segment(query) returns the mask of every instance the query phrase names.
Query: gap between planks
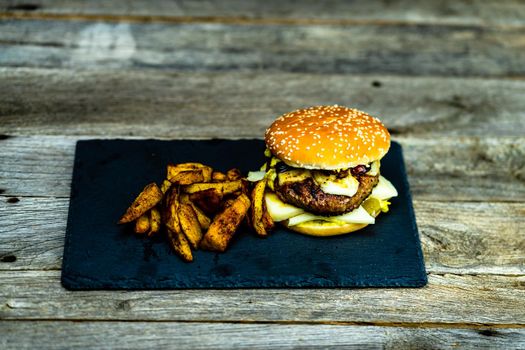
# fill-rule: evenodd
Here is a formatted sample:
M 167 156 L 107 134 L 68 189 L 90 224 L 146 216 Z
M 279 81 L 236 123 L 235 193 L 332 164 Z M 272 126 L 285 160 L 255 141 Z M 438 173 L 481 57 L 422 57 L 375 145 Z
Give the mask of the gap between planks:
M 486 277 L 490 276 L 501 277 L 520 278 L 525 277 L 525 274 L 515 273 L 496 273 L 488 272 L 484 273 L 474 272 L 466 272 L 462 273 L 454 272 L 427 272 L 427 275 L 440 276 L 445 276 L 449 275 L 458 276 L 475 276 Z M 24 272 L 44 272 L 53 271 L 57 272 L 63 270 L 60 268 L 39 268 L 41 269 L 24 268 L 6 269 L 0 268 L 0 272 L 11 272 L 15 271 Z
M 304 26 L 311 25 L 344 26 L 362 26 L 366 25 L 387 26 L 404 26 L 408 27 L 415 26 L 437 27 L 444 26 L 458 28 L 482 28 L 489 27 L 502 30 L 523 28 L 523 25 L 511 24 L 459 24 L 453 21 L 445 21 L 437 23 L 412 22 L 403 20 L 375 19 L 332 19 L 310 18 L 252 18 L 244 16 L 174 16 L 152 15 L 81 14 L 69 13 L 65 14 L 51 13 L 37 13 L 17 11 L 10 12 L 0 12 L 0 20 L 31 20 L 84 21 L 118 23 L 124 22 L 131 23 L 139 23 L 150 24 L 154 23 L 165 24 L 216 24 L 239 25 L 289 25 Z
M 482 323 L 450 323 L 428 322 L 390 322 L 372 321 L 368 322 L 364 321 L 298 321 L 291 320 L 287 321 L 267 321 L 245 320 L 166 320 L 136 319 L 111 319 L 107 320 L 86 318 L 84 319 L 74 319 L 62 318 L 58 319 L 50 318 L 25 318 L 21 319 L 5 319 L 1 321 L 14 322 L 29 322 L 33 321 L 44 322 L 68 322 L 83 323 L 92 322 L 115 323 L 168 323 L 207 324 L 245 324 L 262 325 L 266 324 L 281 325 L 322 325 L 345 326 L 368 326 L 406 328 L 429 328 L 452 329 L 465 329 L 484 330 L 488 328 L 495 329 L 518 328 L 525 328 L 525 324 L 517 323 L 500 324 Z

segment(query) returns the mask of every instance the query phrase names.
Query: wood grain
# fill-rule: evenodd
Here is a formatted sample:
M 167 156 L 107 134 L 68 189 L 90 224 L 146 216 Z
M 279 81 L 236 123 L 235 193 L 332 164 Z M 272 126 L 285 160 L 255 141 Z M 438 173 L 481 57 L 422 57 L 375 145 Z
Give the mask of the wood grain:
M 0 0 L 0 348 L 9 348 L 249 348 L 472 348 L 525 348 L 525 126 L 525 4 L 519 0 L 365 1 L 292 2 L 228 0 L 224 2 L 173 0 L 148 1 Z M 314 289 L 115 291 L 68 292 L 60 286 L 60 272 L 75 140 L 95 137 L 212 138 L 259 138 L 276 115 L 307 105 L 336 103 L 358 107 L 380 117 L 403 145 L 430 282 L 422 289 Z
M 354 26 L 332 25 L 243 25 L 212 23 L 151 24 L 135 23 L 108 23 L 85 21 L 5 20 L 0 22 L 0 66 L 93 69 L 107 68 L 118 69 L 143 68 L 185 71 L 230 71 L 303 72 L 330 74 L 385 74 L 419 76 L 439 75 L 448 76 L 524 77 L 525 41 L 525 28 L 504 28 L 465 26 L 392 25 L 386 26 L 367 24 Z
M 519 0 L 484 1 L 480 0 L 469 1 L 465 0 L 458 1 L 446 0 L 441 2 L 405 0 L 375 2 L 367 1 L 325 1 L 321 2 L 310 0 L 298 3 L 273 0 L 261 1 L 231 0 L 218 2 L 181 0 L 173 1 L 166 0 L 156 1 L 154 7 L 148 0 L 136 0 L 131 3 L 124 0 L 113 1 L 95 0 L 84 1 L 76 0 L 39 0 L 35 1 L 9 0 L 1 0 L 0 11 L 5 11 L 13 16 L 24 14 L 28 17 L 57 18 L 51 15 L 62 15 L 58 18 L 75 18 L 79 16 L 90 18 L 153 21 L 174 21 L 189 18 L 195 18 L 202 21 L 207 20 L 223 21 L 230 20 L 257 22 L 283 21 L 303 23 L 308 20 L 315 22 L 336 23 L 355 21 L 371 21 L 383 23 L 395 22 L 470 25 L 524 25 L 525 7 Z
M 0 271 L 0 319 L 9 320 L 56 320 L 141 320 L 238 322 L 301 322 L 315 323 L 340 322 L 354 324 L 370 323 L 379 325 L 408 323 L 414 326 L 418 323 L 432 324 L 439 323 L 470 325 L 499 325 L 507 327 L 523 325 L 525 321 L 525 292 L 524 277 L 485 275 L 475 276 L 439 275 L 429 274 L 429 286 L 419 289 L 394 288 L 390 289 L 265 289 L 217 290 L 137 291 L 86 291 L 70 292 L 60 288 L 60 271 Z
M 167 322 L 131 322 L 124 323 L 106 322 L 34 321 L 0 322 L 0 331 L 4 335 L 0 339 L 0 348 L 34 349 L 35 344 L 39 344 L 39 349 L 54 349 L 58 348 L 77 349 L 133 349 L 137 348 L 178 349 L 296 349 L 316 348 L 331 349 L 449 349 L 453 348 L 470 349 L 490 348 L 509 349 L 517 349 L 525 347 L 525 330 L 521 328 L 499 329 L 484 328 L 480 329 L 452 329 L 322 325 L 250 324 L 189 323 Z
M 341 104 L 361 109 L 380 118 L 395 135 L 410 135 L 426 137 L 439 135 L 454 136 L 522 136 L 525 129 L 525 81 L 436 78 L 412 78 L 387 76 L 292 74 L 259 72 L 255 73 L 178 73 L 171 71 L 162 72 L 146 70 L 118 72 L 110 70 L 78 71 L 65 70 L 0 68 L 0 134 L 19 135 L 73 135 L 128 136 L 178 138 L 221 138 L 262 137 L 265 129 L 277 116 L 295 109 L 316 104 Z
M 519 275 L 525 273 L 525 203 L 432 202 L 416 200 L 414 204 L 428 272 L 436 273 Z M 58 198 L 21 198 L 15 203 L 10 203 L 8 198 L 0 196 L 0 216 L 9 219 L 4 221 L 0 238 L 0 270 L 48 270 L 61 268 L 68 204 L 68 199 Z

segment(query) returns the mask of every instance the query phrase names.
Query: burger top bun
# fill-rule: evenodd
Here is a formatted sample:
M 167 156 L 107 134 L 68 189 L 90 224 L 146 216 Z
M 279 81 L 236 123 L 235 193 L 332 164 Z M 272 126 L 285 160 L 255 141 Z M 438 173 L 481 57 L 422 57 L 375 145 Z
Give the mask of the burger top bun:
M 300 109 L 283 115 L 276 119 L 266 131 L 265 136 L 266 145 L 273 155 L 291 166 L 302 168 L 331 170 L 351 168 L 362 164 L 366 164 L 382 158 L 387 152 L 390 146 L 390 135 L 386 128 L 378 119 L 358 110 L 335 105 L 333 106 L 316 106 L 304 109 Z

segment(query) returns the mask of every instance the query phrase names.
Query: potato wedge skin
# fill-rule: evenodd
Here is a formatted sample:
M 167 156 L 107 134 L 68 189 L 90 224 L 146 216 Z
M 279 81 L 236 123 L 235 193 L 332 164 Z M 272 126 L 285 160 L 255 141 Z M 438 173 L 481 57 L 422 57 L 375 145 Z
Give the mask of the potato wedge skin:
M 165 203 L 165 214 L 164 216 L 165 220 L 165 224 L 168 229 L 174 232 L 180 232 L 180 222 L 178 218 L 179 202 L 179 192 L 177 186 L 172 186 L 168 192 Z
M 223 182 L 228 180 L 227 175 L 219 171 L 213 171 L 212 174 L 212 179 L 210 179 L 214 182 Z
M 163 181 L 160 188 L 162 193 L 165 194 L 169 190 L 172 185 L 172 183 L 168 180 L 167 179 Z
M 207 167 L 206 166 L 200 163 L 183 163 L 175 164 L 171 163 L 167 165 L 167 167 L 166 178 L 169 179 L 173 177 L 177 174 L 184 171 L 188 171 L 199 170 L 203 167 Z
M 167 178 L 170 182 L 182 185 L 187 185 L 198 182 L 207 182 L 211 180 L 213 170 L 211 167 L 204 165 L 200 163 L 182 163 L 178 164 L 168 164 L 167 169 Z
M 134 229 L 135 233 L 140 234 L 144 234 L 150 230 L 150 224 L 149 213 L 146 213 L 141 216 L 135 221 L 135 227 Z
M 236 198 L 234 202 L 215 217 L 206 233 L 201 241 L 200 247 L 207 250 L 221 252 L 225 251 L 231 239 L 250 208 L 251 203 L 249 197 L 244 194 L 241 194 Z
M 240 170 L 236 168 L 231 168 L 233 169 L 228 170 L 226 174 L 227 178 L 231 181 L 240 180 L 242 177 L 241 171 Z
M 201 227 L 201 230 L 205 231 L 208 229 L 211 222 L 210 218 L 194 203 L 190 200 L 188 194 L 181 194 L 180 198 L 181 202 L 187 204 L 191 205 L 196 215 L 198 221 Z
M 197 249 L 200 242 L 203 236 L 200 224 L 194 211 L 191 205 L 184 203 L 180 203 L 179 210 L 178 214 L 181 228 L 192 248 Z
M 267 236 L 267 232 L 264 225 L 263 221 L 264 207 L 263 209 L 264 201 L 264 196 L 266 185 L 266 178 L 257 182 L 254 187 L 251 193 L 252 204 L 251 209 L 251 222 L 256 233 L 260 236 Z
M 210 189 L 215 189 L 219 194 L 224 195 L 229 194 L 239 190 L 242 188 L 242 180 L 236 180 L 234 181 L 230 181 L 214 183 L 196 183 L 189 185 L 181 187 L 182 191 L 190 194 Z
M 266 207 L 266 203 L 264 200 L 263 205 L 263 214 L 262 221 L 266 232 L 269 232 L 274 229 L 275 225 L 275 223 L 268 211 Z
M 204 181 L 204 177 L 201 170 L 192 170 L 188 171 L 181 171 L 170 177 L 168 179 L 171 183 L 181 185 L 189 185 L 195 183 L 202 182 Z
M 185 261 L 189 262 L 193 261 L 193 256 L 191 250 L 190 245 L 188 241 L 182 232 L 175 232 L 169 229 L 167 231 L 170 244 L 174 250 L 177 255 Z
M 203 177 L 203 182 L 208 182 L 212 181 L 212 177 L 213 169 L 210 167 L 206 166 L 206 167 L 201 168 L 201 172 Z
M 150 215 L 149 219 L 150 227 L 148 233 L 148 237 L 151 237 L 160 231 L 161 223 L 161 215 L 159 210 L 156 206 L 150 210 Z
M 120 224 L 127 223 L 131 222 L 137 219 L 160 202 L 164 195 L 156 183 L 151 183 L 146 186 L 143 190 L 137 197 L 132 204 L 125 213 L 120 219 L 118 223 Z

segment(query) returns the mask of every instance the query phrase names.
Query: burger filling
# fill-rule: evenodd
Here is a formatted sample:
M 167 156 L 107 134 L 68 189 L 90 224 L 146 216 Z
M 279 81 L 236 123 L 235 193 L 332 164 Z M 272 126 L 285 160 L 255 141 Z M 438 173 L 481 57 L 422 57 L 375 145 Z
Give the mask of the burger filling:
M 274 192 L 266 194 L 266 204 L 272 218 L 277 222 L 287 220 L 288 227 L 311 221 L 316 221 L 334 224 L 356 223 L 371 224 L 375 222 L 375 217 L 380 211 L 387 212 L 389 203 L 388 199 L 397 196 L 397 192 L 392 184 L 379 174 L 379 160 L 368 164 L 359 165 L 353 168 L 330 171 L 304 169 L 291 167 L 274 157 L 269 157 L 267 163 L 262 167 L 260 172 L 250 172 L 248 179 L 254 181 L 267 177 L 268 185 Z
M 378 182 L 379 176 L 361 175 L 358 179 L 352 178 L 359 185 L 355 186 L 352 184 L 349 192 L 353 195 L 335 194 L 327 193 L 317 181 L 312 176 L 300 181 L 283 182 L 278 175 L 274 184 L 275 191 L 281 200 L 288 203 L 304 209 L 314 214 L 325 215 L 337 215 L 346 213 L 358 208 L 361 204 L 370 194 L 373 188 Z M 343 192 L 336 181 L 331 184 L 324 184 L 324 188 L 329 188 L 334 187 L 337 192 Z

